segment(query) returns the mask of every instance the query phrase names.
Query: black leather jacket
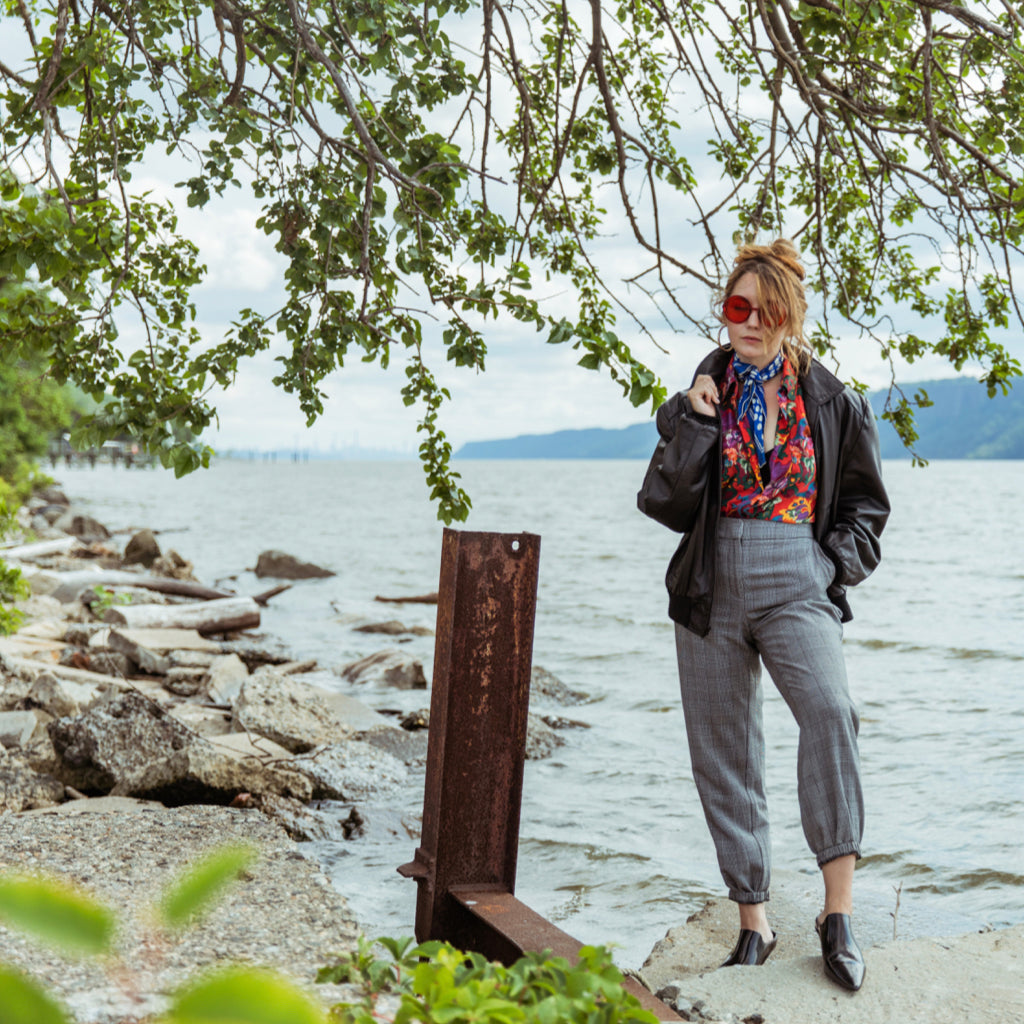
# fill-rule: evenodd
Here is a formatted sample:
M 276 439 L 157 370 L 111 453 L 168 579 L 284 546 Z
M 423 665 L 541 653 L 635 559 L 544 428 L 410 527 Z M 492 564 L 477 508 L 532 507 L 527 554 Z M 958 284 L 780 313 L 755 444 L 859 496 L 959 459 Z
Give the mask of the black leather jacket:
M 882 480 L 877 430 L 874 415 L 867 401 L 815 361 L 800 384 L 815 451 L 817 499 L 813 535 L 837 568 L 827 595 L 840 611 L 843 622 L 852 619 L 845 589 L 864 580 L 880 561 L 880 538 L 891 508 Z M 684 536 L 668 567 L 669 617 L 703 637 L 708 632 L 715 581 L 715 551 L 721 500 L 721 420 L 694 412 L 685 393 L 679 392 L 660 407 L 656 416 L 660 438 L 637 498 L 640 511 Z M 725 347 L 706 356 L 693 376 L 708 374 L 720 384 L 733 353 Z

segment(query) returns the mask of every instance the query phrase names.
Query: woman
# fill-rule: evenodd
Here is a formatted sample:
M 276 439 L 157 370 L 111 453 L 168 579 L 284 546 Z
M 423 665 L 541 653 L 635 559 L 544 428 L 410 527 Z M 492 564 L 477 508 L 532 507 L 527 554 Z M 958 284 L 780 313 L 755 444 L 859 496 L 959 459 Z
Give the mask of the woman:
M 768 921 L 770 850 L 766 810 L 760 673 L 762 660 L 799 724 L 798 789 L 803 830 L 824 877 L 824 909 L 815 922 L 827 976 L 850 991 L 861 988 L 864 960 L 851 931 L 852 879 L 864 827 L 857 741 L 858 717 L 848 691 L 842 648 L 842 623 L 852 618 L 844 591 L 869 576 L 880 560 L 879 539 L 890 509 L 881 478 L 877 431 L 869 404 L 813 359 L 803 331 L 805 313 L 804 272 L 793 244 L 781 238 L 770 245 L 741 247 L 723 293 L 719 314 L 729 341 L 699 364 L 690 389 L 669 399 L 656 414 L 660 440 L 637 498 L 641 511 L 684 536 L 668 567 L 669 615 L 674 620 L 681 689 L 693 773 L 730 897 L 739 907 L 740 935 L 724 965 L 763 965 L 778 940 Z

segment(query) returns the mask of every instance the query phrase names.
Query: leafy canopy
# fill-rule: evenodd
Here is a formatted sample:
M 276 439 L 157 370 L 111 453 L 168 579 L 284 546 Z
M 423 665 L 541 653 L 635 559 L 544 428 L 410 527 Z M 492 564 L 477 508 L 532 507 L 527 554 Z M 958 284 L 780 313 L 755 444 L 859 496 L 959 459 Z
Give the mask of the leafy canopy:
M 274 382 L 295 396 L 311 424 L 324 409 L 326 377 L 349 360 L 402 364 L 404 401 L 421 408 L 421 458 L 441 519 L 464 519 L 469 511 L 438 416 L 447 394 L 435 374 L 438 359 L 483 370 L 490 322 L 510 318 L 578 351 L 581 366 L 607 372 L 634 404 L 659 403 L 665 390 L 627 343 L 663 324 L 715 333 L 705 296 L 727 269 L 735 241 L 786 233 L 802 247 L 824 312 L 813 340 L 824 355 L 844 332 L 875 340 L 883 360 L 941 354 L 957 368 L 976 366 L 991 395 L 1021 372 L 1000 339 L 1023 319 L 1015 282 L 1024 230 L 1022 10 L 1008 0 L 748 0 L 744 4 L 655 0 L 426 0 L 289 0 L 255 5 L 233 0 L 2 0 L 0 79 L 0 327 L 6 352 L 45 352 L 57 381 L 75 381 L 105 405 L 78 430 L 84 442 L 128 430 L 182 474 L 209 461 L 209 450 L 194 438 L 214 420 L 217 391 L 231 384 L 241 360 L 283 348 Z M 193 294 L 205 274 L 199 252 L 178 228 L 176 209 L 240 195 L 259 207 L 258 223 L 283 257 L 280 307 L 240 310 L 224 338 L 201 337 Z M 168 156 L 188 168 L 169 200 L 135 189 L 133 174 Z M 616 281 L 600 270 L 601 239 L 622 229 L 634 242 L 635 273 Z M 896 391 L 888 415 L 912 443 L 911 402 Z M 686 284 L 702 286 L 697 309 Z

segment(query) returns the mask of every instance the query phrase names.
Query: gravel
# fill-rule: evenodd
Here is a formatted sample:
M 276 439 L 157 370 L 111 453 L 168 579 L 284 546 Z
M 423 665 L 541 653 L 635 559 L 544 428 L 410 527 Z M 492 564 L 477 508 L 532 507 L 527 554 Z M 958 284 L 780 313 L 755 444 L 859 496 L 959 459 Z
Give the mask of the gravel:
M 317 971 L 337 953 L 355 948 L 358 928 L 343 897 L 333 889 L 317 863 L 307 858 L 282 829 L 258 811 L 199 805 L 169 808 L 153 803 L 108 797 L 74 802 L 45 810 L 0 816 L 0 872 L 53 874 L 82 887 L 114 910 L 119 920 L 115 957 L 102 961 L 70 957 L 55 952 L 23 934 L 0 926 L 2 960 L 27 972 L 63 1003 L 79 1024 L 138 1024 L 166 1009 L 170 992 L 197 971 L 240 963 L 267 967 L 286 974 L 327 1000 L 338 994 L 312 985 Z M 154 925 L 151 910 L 167 887 L 203 854 L 224 843 L 249 843 L 259 850 L 259 860 L 224 895 L 207 917 L 179 937 L 166 937 Z

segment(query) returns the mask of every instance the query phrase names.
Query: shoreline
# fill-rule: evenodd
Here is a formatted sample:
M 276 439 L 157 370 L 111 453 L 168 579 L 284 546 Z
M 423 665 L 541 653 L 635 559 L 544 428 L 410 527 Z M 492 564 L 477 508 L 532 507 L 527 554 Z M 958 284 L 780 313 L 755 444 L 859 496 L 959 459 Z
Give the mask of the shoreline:
M 721 934 L 710 931 L 708 922 L 714 919 L 718 902 L 714 901 L 686 924 L 670 930 L 669 936 L 679 932 L 678 939 L 661 941 L 641 972 L 659 987 L 679 979 L 687 981 L 686 994 L 705 1001 L 705 1007 L 722 1013 L 722 1019 L 741 1020 L 758 1013 L 765 1021 L 870 1020 L 913 1020 L 926 1018 L 906 1015 L 918 1012 L 914 1000 L 930 1002 L 933 1019 L 936 1009 L 927 984 L 929 975 L 936 970 L 961 978 L 961 982 L 991 993 L 980 1002 L 974 1000 L 976 1011 L 969 1014 L 973 1020 L 1017 1020 L 1018 1006 L 1013 1002 L 1013 991 L 1004 992 L 1000 979 L 1011 978 L 1017 986 L 1014 991 L 1024 991 L 1024 979 L 1020 975 L 1020 960 L 1011 950 L 1024 946 L 1019 927 L 978 935 L 971 933 L 949 940 L 919 939 L 898 941 L 892 945 L 893 974 L 903 971 L 897 991 L 908 1001 L 892 1017 L 887 1007 L 895 996 L 891 994 L 882 999 L 889 989 L 881 984 L 881 977 L 888 968 L 880 969 L 878 965 L 890 963 L 889 943 L 861 941 L 867 955 L 871 977 L 863 992 L 847 999 L 847 995 L 821 977 L 819 957 L 806 945 L 807 935 L 799 942 L 791 941 L 798 933 L 798 928 L 785 927 L 785 936 L 767 968 L 757 972 L 710 971 L 730 946 L 734 936 L 731 923 Z M 79 829 L 96 828 L 77 823 L 87 819 L 73 811 L 86 803 L 94 803 L 108 798 L 90 797 L 88 801 L 76 800 L 64 803 L 58 811 L 29 811 L 0 817 L 0 826 L 9 827 L 13 821 L 19 823 L 16 832 L 31 838 L 30 833 L 37 828 L 44 831 L 54 827 L 43 822 L 59 820 L 64 834 L 70 838 Z M 396 725 L 363 704 L 367 718 L 360 720 L 357 727 L 353 716 L 352 734 L 379 732 L 395 742 L 400 731 Z M 139 900 L 137 884 L 115 876 L 111 883 L 115 901 L 126 906 Z M 315 893 L 327 881 L 325 872 L 318 864 L 306 858 L 303 862 L 308 866 L 310 892 Z M 265 932 L 271 950 L 277 945 L 272 941 L 279 928 L 285 937 L 296 924 L 284 909 L 276 925 Z M 837 1007 L 845 1006 L 844 999 L 849 1002 L 853 1016 L 799 1016 L 820 1003 L 826 1008 L 821 1013 L 838 1012 Z M 206 807 L 205 813 L 220 816 L 218 808 L 199 803 L 175 809 L 170 816 L 181 819 Z M 71 683 L 88 686 L 88 669 L 77 669 L 63 666 L 63 676 Z M 85 850 L 84 859 L 78 870 L 81 878 L 86 879 L 96 874 L 89 857 L 95 852 L 88 843 L 81 843 Z M 103 815 L 118 814 L 121 824 L 139 825 L 145 818 L 137 819 L 123 810 L 107 810 L 93 807 Z M 124 1023 L 128 1018 L 113 1016 L 81 1017 L 85 1021 Z M 224 820 L 254 814 L 254 810 L 225 809 Z M 10 840 L 0 839 L 0 861 L 11 863 L 8 853 Z M 301 845 L 288 838 L 284 844 L 302 859 Z M 773 902 L 773 911 L 782 910 L 786 901 L 785 895 L 781 894 Z M 316 815 L 303 815 L 305 827 L 316 828 Z M 961 966 L 955 969 L 940 967 L 950 956 Z M 190 855 L 187 850 L 178 850 L 177 855 L 179 862 L 186 862 Z M 344 698 L 349 702 L 348 711 L 355 717 L 357 702 L 350 698 Z M 694 951 L 706 947 L 704 961 L 696 960 Z M 995 966 L 984 970 L 976 964 L 990 959 Z M 800 994 L 799 1005 L 792 1005 L 791 991 Z M 35 637 L 41 650 L 46 648 L 46 637 Z M 942 997 L 945 1005 L 961 1005 L 949 1002 L 954 997 L 948 993 Z M 678 948 L 688 949 L 687 959 L 679 959 Z M 334 920 L 341 912 L 335 908 L 328 911 L 328 916 Z M 734 912 L 730 906 L 724 910 L 730 922 Z M 323 963 L 307 964 L 306 971 L 314 970 Z M 370 781 L 364 771 L 362 782 L 369 787 Z M 17 635 L 28 641 L 30 634 L 22 632 Z M 287 808 L 294 814 L 296 807 L 288 803 Z M 264 814 L 257 814 L 253 820 L 263 820 Z M 380 795 L 386 801 L 387 786 Z M 801 906 L 800 900 L 794 900 L 794 906 Z M 358 805 L 360 800 L 352 800 L 352 806 Z M 302 823 L 290 820 L 293 827 Z M 202 703 L 185 699 L 184 703 Z M 141 888 L 153 888 L 150 883 Z M 410 901 L 415 899 L 410 889 Z M 6 833 L 0 827 L 0 836 Z M 296 678 L 301 682 L 301 672 Z

